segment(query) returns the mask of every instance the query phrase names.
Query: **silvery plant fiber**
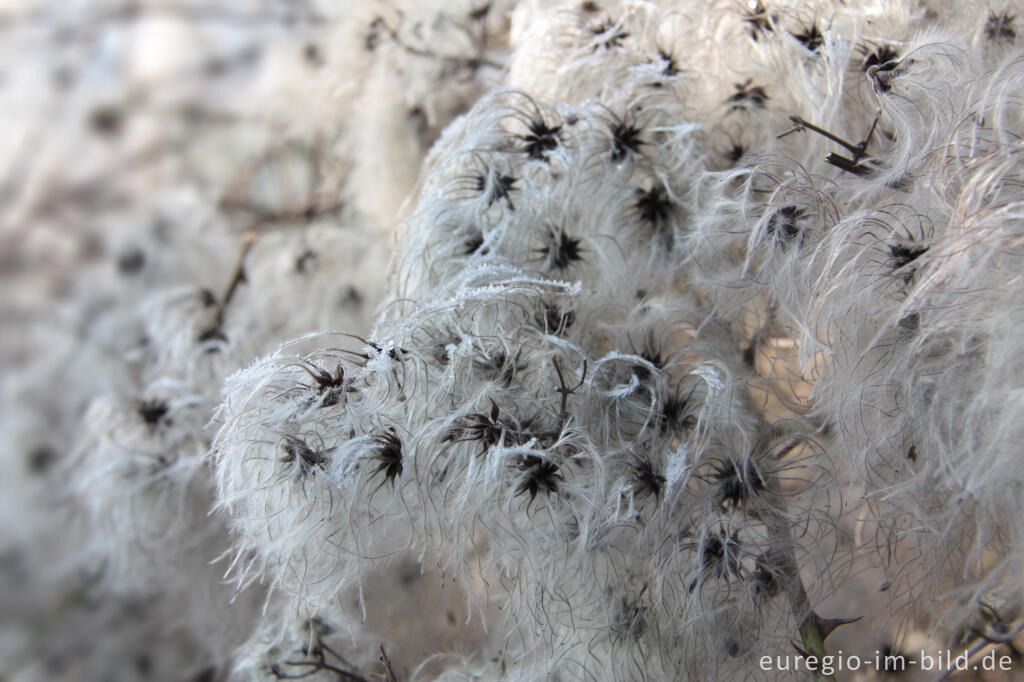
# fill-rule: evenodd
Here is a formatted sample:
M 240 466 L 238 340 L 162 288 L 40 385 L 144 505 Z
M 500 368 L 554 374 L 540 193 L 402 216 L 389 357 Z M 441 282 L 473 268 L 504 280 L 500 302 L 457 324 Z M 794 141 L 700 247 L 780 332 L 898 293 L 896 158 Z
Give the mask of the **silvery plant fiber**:
M 919 643 L 1019 657 L 1024 619 L 1024 357 L 1024 51 L 1024 6 L 1014 2 L 713 0 L 418 2 L 95 2 L 13 4 L 0 15 L 3 96 L 0 435 L 0 679 L 77 681 L 734 680 L 778 678 L 761 660 L 856 650 L 864 659 Z

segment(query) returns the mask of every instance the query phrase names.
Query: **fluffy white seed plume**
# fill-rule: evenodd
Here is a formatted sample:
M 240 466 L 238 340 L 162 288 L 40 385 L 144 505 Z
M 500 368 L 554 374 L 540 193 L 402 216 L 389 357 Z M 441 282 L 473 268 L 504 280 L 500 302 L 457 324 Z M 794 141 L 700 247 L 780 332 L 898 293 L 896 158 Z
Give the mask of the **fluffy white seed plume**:
M 642 664 L 668 675 L 693 674 L 710 655 L 725 669 L 740 667 L 772 639 L 770 624 L 809 608 L 803 600 L 791 606 L 780 593 L 798 593 L 792 520 L 807 517 L 807 508 L 786 504 L 820 479 L 809 464 L 776 451 L 746 398 L 739 357 L 721 323 L 680 290 L 675 252 L 689 222 L 702 154 L 689 124 L 673 116 L 662 101 L 593 106 L 556 107 L 516 91 L 498 91 L 453 125 L 431 153 L 418 206 L 406 222 L 396 276 L 401 297 L 379 321 L 371 337 L 297 358 L 281 351 L 228 381 L 214 457 L 221 503 L 233 518 L 240 581 L 255 568 L 304 608 L 321 608 L 405 550 L 437 563 L 469 585 L 472 555 L 516 626 L 507 636 L 518 646 L 504 655 L 538 674 L 567 674 L 607 666 L 614 677 L 629 677 Z

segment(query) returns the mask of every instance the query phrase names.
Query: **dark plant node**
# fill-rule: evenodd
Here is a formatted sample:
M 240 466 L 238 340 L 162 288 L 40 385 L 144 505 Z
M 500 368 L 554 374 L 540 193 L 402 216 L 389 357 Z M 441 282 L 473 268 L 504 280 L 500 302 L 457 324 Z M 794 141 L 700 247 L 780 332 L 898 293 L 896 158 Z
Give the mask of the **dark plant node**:
M 534 455 L 526 455 L 517 461 L 516 468 L 524 474 L 516 489 L 516 496 L 529 492 L 531 503 L 539 491 L 548 494 L 558 493 L 559 483 L 564 480 L 559 471 L 558 465 L 547 459 Z
M 817 26 L 817 24 L 812 22 L 810 26 L 803 29 L 800 33 L 792 33 L 793 37 L 805 47 L 809 52 L 816 53 L 823 43 L 824 38 Z
M 488 197 L 488 207 L 500 200 L 505 200 L 511 211 L 515 209 L 510 197 L 510 192 L 515 189 L 514 185 L 518 180 L 510 175 L 488 173 L 476 176 L 476 189 L 482 193 L 486 193 Z
M 897 323 L 899 328 L 909 332 L 917 331 L 920 327 L 921 317 L 920 313 L 914 312 L 902 317 Z
M 228 343 L 228 338 L 224 332 L 217 326 L 211 326 L 202 331 L 198 337 L 198 343 L 204 343 L 213 342 L 224 343 Z
M 757 556 L 755 562 L 755 569 L 751 577 L 753 583 L 755 598 L 763 601 L 773 598 L 782 592 L 782 586 L 779 579 L 783 572 L 781 567 L 785 565 L 785 558 L 776 550 L 770 550 Z
M 212 666 L 200 670 L 192 679 L 192 682 L 214 682 L 217 678 L 217 669 Z
M 725 526 L 720 526 L 717 534 L 711 532 L 702 539 L 699 546 L 699 556 L 700 570 L 698 574 L 689 585 L 688 591 L 692 593 L 698 584 L 702 583 L 710 575 L 728 580 L 732 576 L 741 577 L 742 567 L 741 563 L 742 549 L 739 537 L 739 530 L 729 533 Z
M 753 457 L 746 457 L 742 463 L 731 460 L 721 463 L 716 463 L 715 470 L 711 479 L 718 484 L 717 496 L 721 505 L 733 508 L 739 507 L 767 489 L 767 481 Z
M 316 270 L 317 264 L 317 256 L 315 252 L 307 249 L 296 259 L 295 266 L 295 272 L 302 274 L 308 274 Z
M 891 45 L 883 45 L 869 54 L 865 60 L 863 68 L 868 75 L 876 92 L 881 93 L 889 93 L 892 87 L 890 82 L 894 71 L 899 62 L 899 54 Z
M 658 52 L 659 56 L 664 63 L 664 67 L 661 73 L 667 77 L 673 77 L 678 75 L 681 71 L 674 55 L 667 51 L 659 48 Z
M 370 52 L 374 51 L 381 41 L 381 37 L 380 32 L 384 22 L 382 18 L 378 16 L 370 23 L 367 33 L 364 38 L 363 44 L 366 51 Z
M 538 327 L 550 334 L 559 335 L 565 332 L 568 328 L 572 326 L 575 320 L 575 313 L 571 310 L 563 312 L 557 304 L 554 303 L 542 302 L 542 310 L 534 317 Z
M 281 446 L 286 454 L 279 460 L 284 463 L 290 463 L 298 461 L 300 465 L 300 470 L 303 475 L 307 475 L 313 468 L 319 466 L 321 467 L 328 461 L 324 453 L 312 450 L 303 440 L 292 436 L 286 436 Z
M 750 36 L 754 41 L 758 41 L 761 35 L 773 32 L 773 27 L 766 9 L 760 0 L 758 0 L 755 6 L 748 12 L 744 15 L 744 22 L 750 26 Z
M 112 106 L 103 106 L 95 109 L 90 112 L 88 118 L 88 124 L 93 131 L 100 135 L 108 137 L 113 137 L 117 135 L 122 131 L 123 125 L 123 115 L 119 110 Z
M 302 364 L 302 368 L 310 374 L 317 386 L 318 392 L 324 394 L 321 406 L 328 407 L 337 404 L 345 394 L 356 391 L 355 387 L 346 384 L 344 368 L 339 362 L 333 375 L 313 365 Z
M 151 656 L 147 653 L 143 652 L 135 657 L 134 665 L 137 672 L 141 677 L 146 678 L 150 676 L 153 670 L 153 661 Z
M 324 63 L 324 58 L 318 46 L 313 43 L 307 43 L 303 48 L 302 54 L 307 63 L 314 67 L 321 67 Z
M 376 435 L 373 440 L 378 444 L 372 453 L 378 465 L 372 474 L 382 473 L 394 488 L 395 479 L 403 473 L 403 458 L 402 443 L 392 428 L 388 432 Z
M 1003 41 L 1011 43 L 1015 42 L 1016 32 L 1014 25 L 1015 15 L 1010 15 L 1007 10 L 999 14 L 991 11 L 986 22 L 985 31 L 986 37 L 992 41 Z
M 595 51 L 602 47 L 609 50 L 613 48 L 621 47 L 624 40 L 630 36 L 630 33 L 626 31 L 623 27 L 611 24 L 607 22 L 601 22 L 595 26 L 590 27 L 590 31 L 598 42 L 592 50 Z
M 899 54 L 893 46 L 889 45 L 882 45 L 870 53 L 865 59 L 863 66 L 863 71 L 867 72 L 871 67 L 875 66 L 881 69 L 900 58 Z
M 928 246 L 921 246 L 902 244 L 894 244 L 889 246 L 890 261 L 895 272 L 902 272 L 902 277 L 905 284 L 909 284 L 913 279 L 916 273 L 916 267 L 911 264 L 928 251 Z
M 654 226 L 664 223 L 670 217 L 672 210 L 672 202 L 666 190 L 661 185 L 657 185 L 648 190 L 636 189 L 636 207 L 642 220 Z
M 629 154 L 633 154 L 638 153 L 641 146 L 646 144 L 641 138 L 641 129 L 624 121 L 616 121 L 611 128 L 612 140 L 612 148 L 611 159 L 614 161 L 619 161 L 625 158 Z
M 158 399 L 140 401 L 138 408 L 138 414 L 147 425 L 154 427 L 166 416 L 169 411 L 169 407 L 166 402 Z
M 804 211 L 795 205 L 789 205 L 781 208 L 772 215 L 767 223 L 766 230 L 768 234 L 774 237 L 784 246 L 795 242 L 799 245 L 801 230 L 798 223 L 805 215 Z
M 520 364 L 520 353 L 516 354 L 515 358 L 510 358 L 505 352 L 501 351 L 489 357 L 484 357 L 473 362 L 476 367 L 485 371 L 491 380 L 498 382 L 504 388 L 510 386 L 515 374 L 525 369 L 527 364 Z
M 131 249 L 120 254 L 117 259 L 117 268 L 120 273 L 124 275 L 134 275 L 141 271 L 145 265 L 146 261 L 145 253 L 139 249 Z
M 650 330 L 645 336 L 641 347 L 638 349 L 630 338 L 630 348 L 634 354 L 642 358 L 659 371 L 664 371 L 667 366 L 668 360 L 653 333 Z M 650 368 L 642 364 L 638 364 L 634 366 L 633 370 L 639 380 L 644 381 L 650 377 Z
M 491 3 L 485 3 L 485 4 L 477 8 L 471 10 L 468 16 L 471 21 L 481 21 L 485 19 L 491 8 Z
M 681 386 L 678 386 L 676 391 L 666 397 L 657 416 L 658 429 L 663 432 L 669 432 L 674 433 L 680 430 L 688 431 L 696 425 L 696 417 L 689 413 L 689 402 L 695 387 L 684 397 L 680 393 Z
M 639 460 L 633 467 L 633 472 L 635 477 L 634 492 L 639 495 L 652 495 L 656 498 L 660 498 L 660 495 L 666 483 L 666 478 L 655 470 L 649 459 L 645 457 Z
M 763 87 L 751 84 L 753 80 L 749 79 L 742 83 L 738 83 L 734 85 L 736 92 L 726 101 L 734 105 L 730 108 L 735 109 L 742 107 L 744 103 L 748 103 L 756 108 L 764 108 L 766 102 L 769 98 Z
M 481 250 L 484 242 L 484 237 L 482 232 L 473 232 L 463 243 L 464 248 L 463 255 L 469 256 L 477 253 L 478 252 L 482 255 L 486 255 L 488 251 L 486 248 Z
M 747 150 L 740 144 L 733 144 L 730 149 L 726 153 L 726 158 L 733 164 L 737 163 L 746 154 Z
M 31 450 L 28 454 L 26 459 L 29 472 L 37 475 L 45 473 L 57 460 L 57 454 L 54 449 L 46 445 L 40 445 Z
M 379 356 L 386 353 L 391 360 L 399 363 L 403 362 L 408 353 L 406 349 L 393 346 L 388 346 L 386 350 L 384 345 L 363 338 L 357 335 L 347 334 L 349 336 L 360 341 L 364 344 L 365 348 Z M 342 352 L 361 361 L 365 365 L 373 356 L 368 352 L 361 352 L 345 349 L 341 349 Z
M 646 584 L 637 597 L 631 600 L 627 596 L 623 596 L 610 628 L 617 638 L 630 641 L 638 641 L 643 635 L 647 628 L 647 624 L 643 616 L 645 609 L 640 603 L 646 588 Z
M 405 349 L 390 346 L 387 350 L 387 354 L 390 359 L 394 361 L 402 361 L 407 352 Z M 366 345 L 379 354 L 383 354 L 385 351 L 383 345 L 367 340 Z M 360 355 L 366 360 L 370 360 L 369 356 L 365 354 Z
M 560 140 L 559 135 L 562 125 L 550 127 L 541 119 L 531 120 L 528 128 L 528 132 L 524 135 L 519 136 L 525 144 L 523 150 L 530 159 L 547 161 L 548 153 L 557 148 Z
M 352 308 L 357 310 L 362 308 L 364 301 L 364 296 L 355 286 L 349 285 L 345 289 L 339 299 L 340 306 Z
M 572 237 L 562 227 L 556 228 L 549 228 L 548 235 L 549 243 L 539 250 L 546 255 L 552 268 L 559 270 L 564 270 L 574 263 L 583 260 L 582 256 L 581 239 Z
M 491 399 L 492 408 L 489 414 L 475 413 L 467 415 L 456 422 L 441 441 L 454 443 L 470 441 L 477 441 L 481 443 L 480 455 L 485 454 L 487 450 L 501 442 L 503 438 L 510 444 L 514 445 L 521 444 L 528 439 L 515 424 L 500 415 L 500 410 L 497 404 Z

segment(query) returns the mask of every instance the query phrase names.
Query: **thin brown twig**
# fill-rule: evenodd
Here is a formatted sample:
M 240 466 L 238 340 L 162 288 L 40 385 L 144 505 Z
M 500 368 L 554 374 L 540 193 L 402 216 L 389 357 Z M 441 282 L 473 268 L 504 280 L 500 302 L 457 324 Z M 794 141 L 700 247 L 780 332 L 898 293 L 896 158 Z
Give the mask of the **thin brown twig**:
M 394 672 L 391 662 L 385 651 L 383 644 L 379 645 L 380 659 L 384 666 L 385 670 L 385 682 L 398 682 L 398 679 Z
M 870 174 L 872 170 L 870 166 L 861 165 L 860 161 L 865 158 L 868 146 L 876 130 L 881 114 L 879 110 L 864 140 L 858 144 L 853 144 L 838 136 L 795 115 L 790 116 L 790 120 L 795 126 L 791 129 L 778 135 L 777 140 L 805 129 L 810 130 L 844 147 L 852 154 L 852 159 L 833 153 L 829 154 L 826 158 L 826 162 L 848 172 L 862 176 Z
M 969 661 L 989 646 L 1009 643 L 1019 635 L 1024 629 L 1024 620 L 1015 629 L 1005 634 L 985 634 L 981 636 L 979 640 L 966 651 L 967 661 Z M 950 668 L 934 681 L 937 682 L 943 682 L 951 677 L 959 671 L 954 668 Z

